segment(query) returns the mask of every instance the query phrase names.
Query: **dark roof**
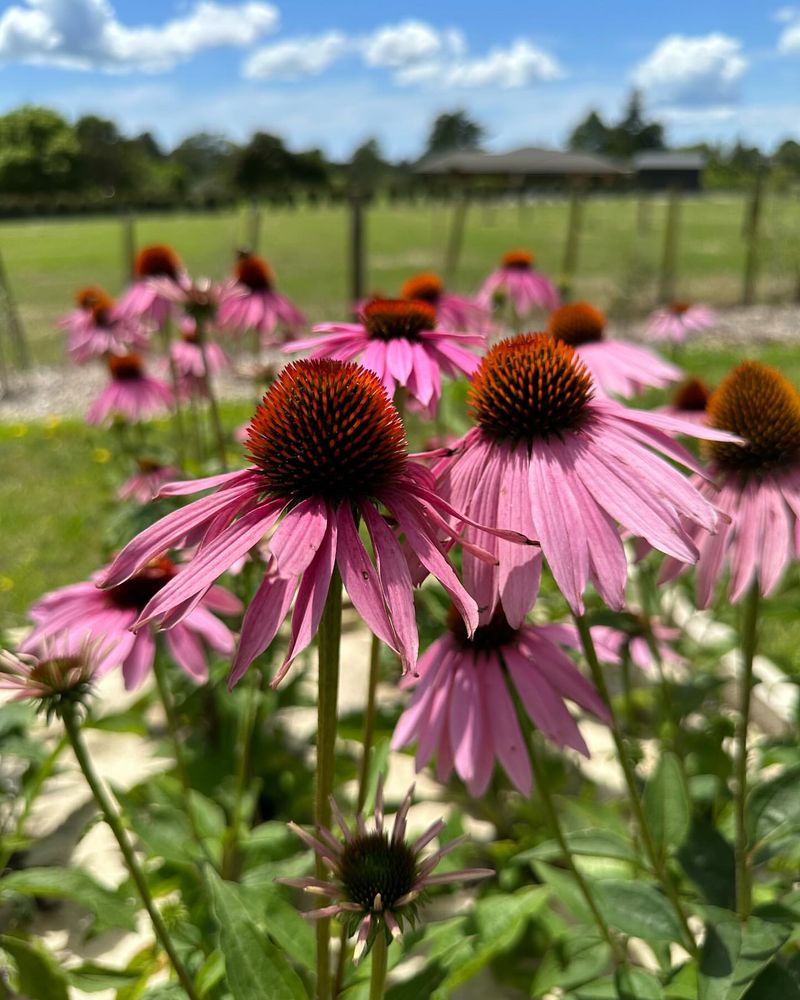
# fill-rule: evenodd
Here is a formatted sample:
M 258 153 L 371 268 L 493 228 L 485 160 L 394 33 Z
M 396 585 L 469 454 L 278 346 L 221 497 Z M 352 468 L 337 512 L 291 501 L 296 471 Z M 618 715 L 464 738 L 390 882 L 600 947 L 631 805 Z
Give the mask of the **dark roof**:
M 598 155 L 551 150 L 534 147 L 525 147 L 500 154 L 477 152 L 456 152 L 428 158 L 415 169 L 420 173 L 432 174 L 506 175 L 510 174 L 559 176 L 563 175 L 586 176 L 614 176 L 624 174 L 625 170 L 610 160 Z
M 704 154 L 698 152 L 664 151 L 651 151 L 640 153 L 633 157 L 632 164 L 636 171 L 659 170 L 702 170 L 706 164 L 706 158 Z

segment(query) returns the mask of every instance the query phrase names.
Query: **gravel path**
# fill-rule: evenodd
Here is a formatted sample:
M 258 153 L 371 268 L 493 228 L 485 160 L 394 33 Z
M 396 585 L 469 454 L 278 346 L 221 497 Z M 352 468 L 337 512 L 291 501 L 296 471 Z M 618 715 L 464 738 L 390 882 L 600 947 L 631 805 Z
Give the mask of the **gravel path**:
M 0 398 L 0 422 L 16 423 L 58 417 L 82 415 L 105 383 L 106 375 L 100 367 L 75 368 L 66 366 L 38 367 L 31 372 L 12 374 L 8 393 Z M 709 343 L 721 345 L 775 342 L 800 344 L 800 305 L 758 305 L 731 309 L 720 313 L 717 325 L 705 338 Z M 246 375 L 227 372 L 218 381 L 218 393 L 223 399 L 247 399 L 253 396 L 252 382 Z M 617 330 L 619 335 L 638 340 L 636 329 Z

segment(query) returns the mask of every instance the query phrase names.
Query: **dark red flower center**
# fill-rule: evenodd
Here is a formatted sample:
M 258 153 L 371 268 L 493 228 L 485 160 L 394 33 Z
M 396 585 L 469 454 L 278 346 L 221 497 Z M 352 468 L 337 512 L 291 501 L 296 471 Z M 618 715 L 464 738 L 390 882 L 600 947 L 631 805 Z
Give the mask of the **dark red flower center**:
M 153 560 L 137 573 L 122 583 L 105 591 L 108 601 L 116 607 L 135 610 L 141 612 L 153 597 L 176 575 L 177 567 L 166 555 Z
M 109 369 L 113 378 L 119 381 L 129 381 L 139 379 L 143 376 L 143 366 L 141 357 L 135 353 L 131 353 L 126 355 L 108 355 L 108 362 Z
M 468 637 L 466 628 L 462 616 L 455 607 L 451 606 L 448 612 L 447 624 L 450 631 L 464 648 L 485 651 L 496 650 L 511 642 L 516 635 L 518 630 L 511 627 L 506 618 L 501 606 L 496 609 L 491 619 L 487 624 L 478 627 L 471 638 Z
M 93 311 L 96 309 L 110 309 L 113 305 L 113 300 L 103 289 L 98 286 L 87 286 L 78 290 L 75 295 L 75 300 L 79 308 L 88 311 Z
M 439 275 L 433 272 L 424 272 L 411 277 L 404 282 L 401 288 L 401 296 L 405 299 L 427 302 L 435 307 L 444 289 L 444 284 Z
M 356 836 L 344 846 L 339 868 L 339 875 L 348 899 L 362 907 L 366 911 L 371 911 L 378 895 L 380 910 L 391 910 L 399 900 L 413 890 L 417 881 L 417 864 L 416 855 L 405 841 L 393 842 L 385 832 L 373 832 Z
M 735 367 L 712 395 L 707 408 L 709 425 L 732 432 L 746 439 L 747 443 L 743 446 L 721 442 L 710 442 L 708 448 L 715 461 L 723 467 L 744 472 L 756 472 L 783 468 L 789 463 L 800 460 L 800 394 L 795 387 L 781 372 L 758 361 L 745 361 Z
M 530 270 L 533 266 L 535 262 L 535 258 L 534 254 L 527 250 L 521 249 L 515 249 L 505 253 L 502 258 L 502 267 L 506 269 L 523 270 Z
M 390 341 L 394 339 L 418 340 L 421 331 L 432 330 L 436 324 L 436 310 L 430 303 L 416 300 L 410 301 L 402 299 L 372 299 L 362 310 L 362 321 L 371 339 Z
M 686 380 L 673 392 L 672 404 L 675 409 L 694 412 L 702 412 L 706 410 L 712 392 L 703 380 L 694 377 Z
M 136 258 L 134 271 L 137 278 L 144 278 L 165 277 L 177 281 L 182 266 L 180 259 L 174 250 L 168 244 L 156 244 L 142 248 Z
M 254 292 L 271 290 L 274 286 L 274 275 L 268 263 L 261 257 L 254 254 L 241 252 L 235 266 L 235 275 L 238 282 Z
M 687 312 L 691 306 L 690 302 L 686 300 L 675 300 L 670 303 L 667 310 L 675 315 L 680 316 Z
M 588 343 L 602 341 L 606 319 L 600 310 L 586 302 L 577 302 L 563 305 L 555 309 L 550 315 L 548 329 L 552 336 L 563 343 L 576 347 Z
M 164 466 L 156 460 L 142 457 L 136 459 L 137 465 L 141 473 L 146 474 L 154 473 L 160 471 Z
M 97 304 L 91 308 L 92 317 L 94 324 L 98 327 L 106 328 L 111 326 L 111 317 L 109 305 L 104 304 Z
M 265 394 L 249 425 L 246 447 L 254 463 L 261 470 L 267 491 L 277 496 L 300 499 L 318 495 L 333 501 L 369 497 L 396 483 L 407 463 L 407 444 L 401 418 L 375 374 L 355 364 L 321 359 L 298 361 L 286 366 Z
M 472 380 L 468 397 L 473 418 L 486 434 L 495 439 L 512 442 L 536 440 L 580 428 L 587 415 L 587 406 L 594 393 L 591 376 L 572 348 L 544 333 L 530 333 L 500 341 L 487 352 Z

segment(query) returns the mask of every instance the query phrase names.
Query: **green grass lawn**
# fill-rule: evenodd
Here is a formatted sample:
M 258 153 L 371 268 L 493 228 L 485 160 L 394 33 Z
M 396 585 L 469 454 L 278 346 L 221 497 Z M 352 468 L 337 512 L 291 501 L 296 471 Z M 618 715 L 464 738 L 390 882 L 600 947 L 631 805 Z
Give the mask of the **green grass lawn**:
M 37 361 L 54 362 L 62 357 L 62 336 L 53 328 L 57 318 L 71 307 L 73 293 L 81 284 L 98 283 L 117 294 L 124 283 L 123 227 L 117 218 L 0 223 L 0 249 Z M 642 213 L 635 197 L 593 197 L 585 204 L 575 292 L 621 314 L 636 314 L 650 308 L 658 295 L 656 283 L 663 242 L 665 199 L 653 198 Z M 264 208 L 261 229 L 261 249 L 274 265 L 281 286 L 316 320 L 341 317 L 347 305 L 347 216 L 345 207 Z M 742 233 L 747 199 L 737 195 L 708 195 L 683 201 L 677 291 L 682 296 L 728 305 L 739 300 L 745 249 Z M 470 206 L 456 285 L 472 291 L 504 250 L 523 244 L 535 250 L 542 269 L 558 278 L 562 260 L 567 216 L 566 201 L 554 199 L 520 207 L 512 204 Z M 392 294 L 412 271 L 442 267 L 452 210 L 442 205 L 396 206 L 377 204 L 367 212 L 367 289 Z M 235 248 L 247 242 L 248 218 L 244 213 L 144 215 L 136 221 L 136 243 L 169 242 L 177 248 L 194 274 L 221 278 L 228 273 Z M 767 200 L 764 214 L 759 294 L 762 299 L 786 299 L 793 293 L 800 270 L 800 200 L 776 195 Z

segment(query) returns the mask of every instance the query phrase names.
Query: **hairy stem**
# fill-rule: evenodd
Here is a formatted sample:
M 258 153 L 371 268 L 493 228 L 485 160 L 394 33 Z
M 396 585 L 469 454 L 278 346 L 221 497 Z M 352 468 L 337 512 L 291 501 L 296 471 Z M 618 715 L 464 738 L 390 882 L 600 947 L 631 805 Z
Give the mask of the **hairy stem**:
M 752 888 L 749 861 L 749 842 L 746 819 L 748 736 L 753 684 L 753 668 L 758 632 L 759 592 L 757 583 L 753 583 L 743 606 L 740 630 L 740 641 L 742 657 L 739 684 L 739 709 L 734 767 L 735 781 L 735 846 L 737 911 L 744 922 L 749 918 L 752 904 Z

